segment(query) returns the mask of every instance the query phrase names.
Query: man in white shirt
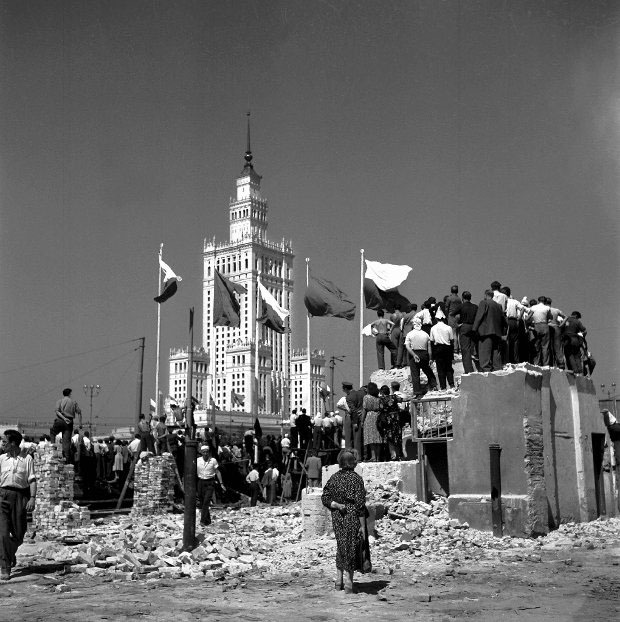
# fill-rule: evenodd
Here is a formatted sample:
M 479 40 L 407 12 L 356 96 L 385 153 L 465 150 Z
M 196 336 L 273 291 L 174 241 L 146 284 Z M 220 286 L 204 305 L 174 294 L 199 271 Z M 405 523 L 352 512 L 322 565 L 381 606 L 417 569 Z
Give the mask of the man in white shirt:
M 260 479 L 260 475 L 258 471 L 254 465 L 246 477 L 246 481 L 250 487 L 250 494 L 251 498 L 250 507 L 256 507 L 259 493 L 262 489 Z
M 197 460 L 197 474 L 198 478 L 197 497 L 198 505 L 201 509 L 200 525 L 207 526 L 211 524 L 210 505 L 214 493 L 216 478 L 220 484 L 223 491 L 227 490 L 223 484 L 222 479 L 217 460 L 211 456 L 211 452 L 208 445 L 203 445 L 200 449 L 200 456 Z
M 493 281 L 490 287 L 493 293 L 493 300 L 501 306 L 504 314 L 506 311 L 508 296 L 501 291 L 501 284 L 497 281 Z
M 546 303 L 546 296 L 539 296 L 538 304 L 531 306 L 531 321 L 533 325 L 535 337 L 534 347 L 535 349 L 535 358 L 533 363 L 538 365 L 545 366 L 550 365 L 550 338 L 549 321 L 551 317 L 550 307 Z
M 298 432 L 296 424 L 297 416 L 297 410 L 296 408 L 292 410 L 289 420 L 290 427 L 289 432 L 291 441 L 291 445 L 293 449 L 298 447 Z
M 521 320 L 525 318 L 529 317 L 529 308 L 525 306 L 511 296 L 511 289 L 507 286 L 503 286 L 500 291 L 507 296 L 506 307 L 505 311 L 507 320 L 507 346 L 506 358 L 507 362 L 515 364 L 521 362 L 519 353 L 522 349 L 519 336 L 523 333 L 520 330 Z
M 323 414 L 317 413 L 313 420 L 313 447 L 316 452 L 321 448 L 323 440 Z
M 23 439 L 21 434 L 15 430 L 6 430 L 0 440 L 0 449 L 4 452 L 0 456 L 0 579 L 5 581 L 10 579 L 11 568 L 16 565 L 16 551 L 23 541 L 27 528 L 27 512 L 34 510 L 37 487 L 33 458 L 31 454 L 20 455 L 20 445 Z
M 265 491 L 265 501 L 272 505 L 276 504 L 277 483 L 279 478 L 279 470 L 268 459 L 267 464 L 267 469 L 264 474 L 262 480 L 262 484 Z
M 454 377 L 452 365 L 454 342 L 454 335 L 453 330 L 450 326 L 446 324 L 445 319 L 441 318 L 431 329 L 430 340 L 432 343 L 433 353 L 433 357 L 436 363 L 437 372 L 439 383 L 441 390 L 446 390 L 448 384 L 454 389 Z
M 140 452 L 141 446 L 141 435 L 136 433 L 134 439 L 129 443 L 128 448 L 129 451 L 134 460 L 138 457 Z M 100 445 L 101 453 L 107 453 L 107 448 L 103 442 L 99 441 Z
M 550 307 L 550 313 L 551 317 L 548 322 L 550 330 L 550 343 L 552 364 L 562 369 L 565 369 L 565 360 L 561 336 L 561 327 L 567 316 L 564 312 L 552 306 L 552 299 L 547 297 L 544 303 Z
M 437 382 L 434 374 L 430 367 L 431 357 L 431 347 L 429 335 L 422 328 L 422 323 L 418 318 L 414 318 L 413 325 L 413 330 L 409 332 L 405 340 L 405 345 L 410 357 L 410 368 L 414 398 L 420 398 L 424 394 L 421 387 L 420 378 L 420 370 L 423 370 L 428 380 L 428 390 L 435 390 L 437 387 Z

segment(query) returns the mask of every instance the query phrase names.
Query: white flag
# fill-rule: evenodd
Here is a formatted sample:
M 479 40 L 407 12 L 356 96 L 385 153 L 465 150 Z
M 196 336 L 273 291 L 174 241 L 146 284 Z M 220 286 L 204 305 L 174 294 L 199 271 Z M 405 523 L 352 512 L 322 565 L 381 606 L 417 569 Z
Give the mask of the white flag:
M 404 265 L 383 264 L 379 262 L 365 260 L 366 264 L 366 270 L 365 277 L 373 281 L 379 290 L 388 291 L 396 288 L 404 282 L 412 269 L 410 266 Z

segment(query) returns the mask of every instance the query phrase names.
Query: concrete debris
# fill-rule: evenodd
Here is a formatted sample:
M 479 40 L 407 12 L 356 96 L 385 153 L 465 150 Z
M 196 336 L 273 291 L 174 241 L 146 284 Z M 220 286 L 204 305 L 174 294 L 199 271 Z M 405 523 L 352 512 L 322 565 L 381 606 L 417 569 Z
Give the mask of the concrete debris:
M 30 557 L 33 566 L 45 559 L 64 565 L 65 573 L 79 573 L 95 580 L 111 580 L 115 581 L 177 579 L 211 581 L 224 580 L 226 589 L 236 589 L 244 586 L 243 577 L 270 574 L 296 578 L 302 573 L 317 572 L 327 581 L 333 571 L 335 555 L 335 540 L 330 534 L 302 540 L 302 514 L 300 502 L 280 507 L 260 506 L 254 508 L 212 509 L 213 524 L 197 532 L 197 545 L 190 553 L 182 550 L 183 516 L 170 514 L 110 518 L 74 530 L 75 540 L 80 536 L 84 543 L 68 546 L 60 542 L 48 542 L 36 549 Z M 495 560 L 507 563 L 518 560 L 540 562 L 543 551 L 584 547 L 601 547 L 620 530 L 620 519 L 598 520 L 591 523 L 565 525 L 546 537 L 537 539 L 497 538 L 490 533 L 477 531 L 448 517 L 446 499 L 436 498 L 430 503 L 419 502 L 415 496 L 398 492 L 398 482 L 391 481 L 374 487 L 368 494 L 368 504 L 374 508 L 374 528 L 370 533 L 371 553 L 375 572 L 387 575 L 414 566 L 421 569 L 434 562 L 444 567 L 446 579 L 460 573 L 459 565 L 468 560 Z M 18 563 L 28 565 L 28 556 L 21 555 Z M 427 601 L 428 596 L 423 591 L 416 599 Z
M 169 453 L 165 453 L 161 456 L 151 457 L 146 460 L 141 460 L 137 463 L 134 474 L 134 500 L 131 515 L 135 516 L 159 514 L 171 511 L 174 499 L 174 489 L 175 477 L 173 456 Z

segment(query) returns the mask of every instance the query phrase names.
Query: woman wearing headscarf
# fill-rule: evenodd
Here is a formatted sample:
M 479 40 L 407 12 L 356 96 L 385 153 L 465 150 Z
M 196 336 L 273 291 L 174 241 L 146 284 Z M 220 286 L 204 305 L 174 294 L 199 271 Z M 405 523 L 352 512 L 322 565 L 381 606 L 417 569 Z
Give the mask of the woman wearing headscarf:
M 358 458 L 357 450 L 345 450 L 339 452 L 338 461 L 340 469 L 328 480 L 323 489 L 322 500 L 323 505 L 331 510 L 333 527 L 336 539 L 336 571 L 335 588 L 350 593 L 354 592 L 353 583 L 353 574 L 355 570 L 370 572 L 371 567 L 366 520 L 367 511 L 365 505 L 366 493 L 362 477 L 354 471 Z

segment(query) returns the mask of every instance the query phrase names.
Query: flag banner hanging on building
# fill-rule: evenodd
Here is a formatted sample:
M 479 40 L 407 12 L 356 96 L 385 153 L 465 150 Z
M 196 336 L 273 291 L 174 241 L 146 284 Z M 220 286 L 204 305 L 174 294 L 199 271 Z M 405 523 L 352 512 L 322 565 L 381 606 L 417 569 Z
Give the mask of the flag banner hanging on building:
M 245 397 L 243 394 L 239 394 L 237 393 L 233 390 L 231 390 L 231 403 L 233 406 L 237 406 L 244 407 Z
M 261 311 L 257 321 L 262 323 L 268 328 L 276 332 L 281 333 L 286 332 L 285 325 L 285 321 L 290 313 L 281 307 L 270 292 L 258 280 L 258 285 L 261 302 L 260 307 Z
M 350 300 L 347 294 L 342 291 L 330 281 L 309 275 L 309 282 L 304 297 L 304 303 L 309 314 L 316 317 L 332 317 L 343 318 L 349 320 L 354 320 L 355 316 L 356 306 L 354 302 Z
M 232 281 L 221 274 L 216 268 L 214 272 L 213 326 L 219 326 L 240 327 L 240 304 L 237 295 L 246 293 L 247 289 L 241 285 Z
M 254 428 L 255 436 L 257 439 L 261 439 L 263 434 L 261 426 L 258 417 L 255 420 L 254 424 Z
M 219 409 L 215 402 L 212 394 L 210 394 L 209 402 L 212 410 L 219 410 Z
M 162 260 L 160 255 L 159 260 L 160 268 L 164 275 L 164 282 L 161 294 L 154 298 L 156 302 L 161 304 L 173 296 L 177 290 L 177 283 L 183 280 L 182 278 L 175 274 L 173 270 Z
M 151 398 L 150 399 L 150 411 L 151 415 L 153 415 L 155 414 L 157 405 L 155 400 Z
M 384 291 L 393 290 L 402 284 L 406 279 L 412 269 L 410 266 L 405 265 L 383 264 L 379 262 L 365 260 L 366 266 L 365 278 L 373 281 L 379 290 Z
M 398 306 L 402 311 L 410 304 L 409 300 L 398 292 L 398 290 L 385 291 L 381 291 L 372 280 L 365 278 L 363 284 L 363 291 L 365 303 L 365 307 L 368 309 L 378 310 L 382 309 L 392 314 Z

